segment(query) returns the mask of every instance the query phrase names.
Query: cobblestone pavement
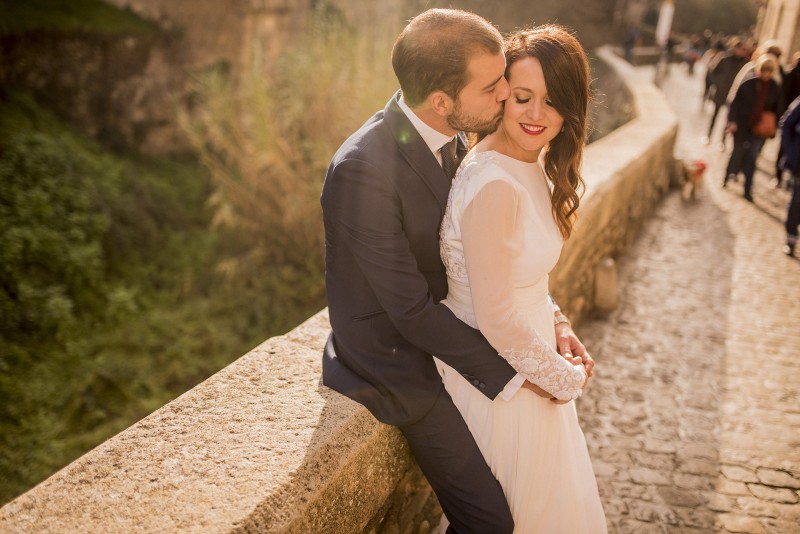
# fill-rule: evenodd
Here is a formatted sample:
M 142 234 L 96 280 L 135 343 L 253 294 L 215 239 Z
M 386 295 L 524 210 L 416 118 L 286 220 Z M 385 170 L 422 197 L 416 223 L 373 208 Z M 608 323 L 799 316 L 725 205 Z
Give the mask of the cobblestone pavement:
M 768 186 L 778 143 L 769 141 L 755 178 L 754 205 L 741 197 L 741 181 L 720 188 L 728 153 L 699 143 L 710 118 L 710 109 L 701 110 L 702 71 L 690 78 L 682 66 L 673 66 L 663 88 L 681 123 L 675 156 L 684 159 L 702 159 L 708 164 L 703 195 L 697 201 L 683 201 L 678 192 L 669 193 L 632 248 L 619 260 L 620 304 L 607 318 L 586 322 L 578 332 L 598 362 L 597 374 L 579 407 L 611 533 L 689 532 L 800 533 L 800 380 L 797 369 L 800 356 L 800 262 L 781 253 L 784 237 L 783 222 L 789 193 Z

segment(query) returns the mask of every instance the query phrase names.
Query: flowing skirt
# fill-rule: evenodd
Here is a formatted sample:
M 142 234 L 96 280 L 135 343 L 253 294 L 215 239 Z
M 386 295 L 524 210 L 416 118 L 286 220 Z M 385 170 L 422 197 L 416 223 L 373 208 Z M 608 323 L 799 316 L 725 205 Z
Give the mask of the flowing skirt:
M 509 502 L 515 525 L 515 534 L 552 533 L 607 533 L 606 522 L 584 436 L 579 424 L 574 401 L 558 406 L 526 389 L 520 389 L 508 403 L 498 397 L 491 402 L 454 369 L 437 360 L 437 366 L 447 389 L 466 422 L 489 466 L 501 485 Z M 547 301 L 531 310 L 530 316 L 540 334 L 555 347 L 552 306 Z

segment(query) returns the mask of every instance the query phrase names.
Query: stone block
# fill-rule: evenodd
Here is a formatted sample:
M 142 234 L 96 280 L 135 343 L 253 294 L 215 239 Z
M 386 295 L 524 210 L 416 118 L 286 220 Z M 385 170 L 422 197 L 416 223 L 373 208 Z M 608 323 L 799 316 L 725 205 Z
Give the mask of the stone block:
M 668 475 L 659 470 L 646 468 L 634 468 L 630 470 L 631 478 L 635 484 L 650 485 L 667 485 L 672 484 Z
M 725 464 L 721 465 L 721 471 L 724 476 L 730 480 L 744 482 L 757 483 L 759 480 L 754 471 L 745 467 Z
M 707 491 L 703 493 L 705 505 L 708 509 L 717 512 L 730 512 L 734 507 L 734 500 L 729 496 L 716 492 Z
M 767 532 L 763 525 L 757 519 L 747 516 L 732 514 L 723 514 L 719 516 L 719 521 L 726 530 L 732 533 L 757 534 L 766 534 Z
M 761 483 L 768 486 L 789 488 L 796 489 L 800 489 L 800 479 L 785 471 L 767 468 L 758 468 L 756 471 L 756 475 Z
M 758 484 L 747 484 L 748 489 L 750 490 L 755 497 L 768 501 L 793 504 L 798 502 L 798 496 L 795 491 L 785 488 L 775 488 Z
M 662 486 L 657 489 L 658 495 L 664 503 L 671 506 L 688 507 L 695 507 L 699 506 L 704 502 L 697 490 L 675 488 L 675 487 Z

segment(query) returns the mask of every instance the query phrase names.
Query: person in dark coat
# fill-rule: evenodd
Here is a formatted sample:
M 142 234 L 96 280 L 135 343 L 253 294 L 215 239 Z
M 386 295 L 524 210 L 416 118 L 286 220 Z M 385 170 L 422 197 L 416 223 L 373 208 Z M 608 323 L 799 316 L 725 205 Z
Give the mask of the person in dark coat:
M 707 135 L 703 140 L 705 144 L 710 143 L 715 122 L 721 107 L 725 105 L 730 89 L 737 74 L 744 65 L 748 62 L 749 56 L 749 48 L 745 42 L 737 39 L 734 43 L 733 48 L 722 57 L 712 68 L 709 77 L 712 95 L 711 99 L 714 104 L 714 110 L 710 121 Z
M 782 117 L 779 124 L 781 129 L 781 142 L 783 149 L 783 156 L 779 162 L 782 169 L 792 172 L 792 195 L 788 207 L 785 224 L 786 232 L 786 244 L 783 252 L 793 257 L 798 239 L 798 226 L 800 226 L 800 180 L 798 176 L 800 172 L 800 97 L 794 99 Z
M 797 67 L 800 65 L 800 52 L 794 54 L 792 66 L 790 68 L 785 74 L 783 78 L 782 88 L 784 103 L 789 104 L 793 102 L 800 94 L 800 68 Z
M 779 84 L 771 77 L 778 67 L 776 58 L 770 54 L 763 54 L 756 61 L 754 75 L 743 81 L 737 90 L 730 105 L 728 121 L 726 132 L 733 135 L 733 148 L 723 181 L 723 187 L 741 171 L 745 177 L 743 197 L 752 203 L 752 185 L 756 162 L 766 138 L 755 134 L 753 128 L 765 112 L 771 112 L 777 117 L 781 107 L 781 96 Z
M 793 57 L 793 66 L 784 74 L 782 86 L 783 102 L 786 104 L 792 103 L 800 94 L 800 68 L 797 67 L 800 65 L 800 53 L 795 53 Z M 777 160 L 778 167 L 776 171 L 775 187 L 780 187 L 783 181 L 783 169 L 781 165 L 781 161 L 786 149 L 783 140 L 781 136 L 781 143 Z M 789 186 L 790 180 L 787 184 L 787 189 Z

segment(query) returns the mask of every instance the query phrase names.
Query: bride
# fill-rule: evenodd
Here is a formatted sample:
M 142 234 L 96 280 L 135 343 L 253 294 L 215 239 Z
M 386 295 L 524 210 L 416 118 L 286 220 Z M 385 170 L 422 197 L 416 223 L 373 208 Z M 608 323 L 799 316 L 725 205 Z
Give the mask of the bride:
M 506 40 L 507 77 L 511 90 L 499 129 L 481 140 L 466 157 L 454 180 L 441 229 L 440 248 L 448 276 L 449 291 L 444 303 L 463 321 L 478 329 L 527 382 L 507 401 L 498 398 L 491 402 L 453 369 L 437 359 L 437 366 L 447 388 L 508 499 L 518 533 L 605 533 L 606 523 L 589 455 L 572 400 L 580 396 L 590 373 L 580 359 L 566 360 L 555 351 L 554 309 L 548 296 L 548 273 L 557 262 L 564 240 L 570 236 L 583 182 L 579 174 L 586 129 L 589 94 L 589 65 L 583 48 L 569 32 L 559 26 L 549 25 L 516 32 Z

